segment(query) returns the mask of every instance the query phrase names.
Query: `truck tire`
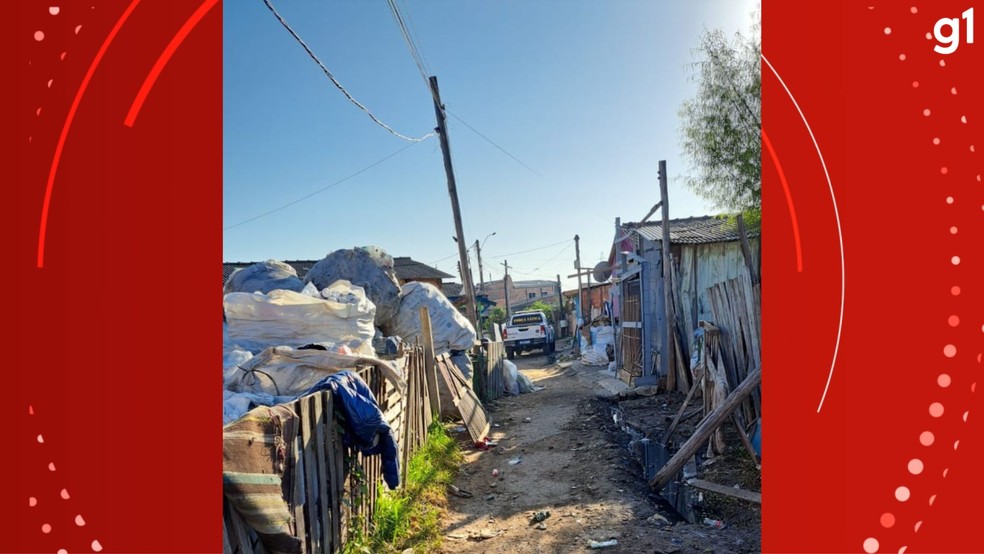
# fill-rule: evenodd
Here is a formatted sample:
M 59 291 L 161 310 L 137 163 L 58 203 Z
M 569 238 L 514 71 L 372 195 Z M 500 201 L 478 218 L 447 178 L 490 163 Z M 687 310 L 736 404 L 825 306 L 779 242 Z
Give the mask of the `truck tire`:
M 507 348 L 506 351 L 508 359 L 512 360 L 515 359 L 516 354 L 515 350 L 511 348 Z

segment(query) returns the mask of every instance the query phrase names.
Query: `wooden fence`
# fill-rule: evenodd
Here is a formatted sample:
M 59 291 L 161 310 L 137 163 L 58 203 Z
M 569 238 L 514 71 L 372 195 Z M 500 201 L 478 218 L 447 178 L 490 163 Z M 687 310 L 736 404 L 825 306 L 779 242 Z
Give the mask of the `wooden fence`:
M 299 424 L 296 439 L 289 450 L 289 458 L 284 474 L 286 500 L 292 514 L 291 531 L 302 543 L 303 552 L 314 554 L 341 552 L 350 532 L 368 532 L 374 511 L 382 474 L 380 457 L 363 455 L 343 445 L 341 427 L 332 395 L 325 390 L 302 397 L 291 405 Z M 394 384 L 384 378 L 378 368 L 371 366 L 356 370 L 370 387 L 387 422 L 399 439 L 399 460 L 402 480 L 406 475 L 407 462 L 425 441 L 432 414 L 430 393 L 432 374 L 428 372 L 423 348 L 413 347 L 402 360 L 407 387 L 402 394 Z M 267 554 L 267 550 L 236 510 L 224 502 L 224 554 Z

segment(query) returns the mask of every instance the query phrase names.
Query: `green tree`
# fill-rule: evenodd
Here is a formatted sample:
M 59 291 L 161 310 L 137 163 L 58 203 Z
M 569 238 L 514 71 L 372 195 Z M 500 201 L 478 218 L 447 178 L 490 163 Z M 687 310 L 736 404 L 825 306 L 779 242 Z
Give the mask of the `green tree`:
M 544 312 L 547 317 L 549 322 L 553 323 L 553 312 L 555 307 L 545 303 L 541 300 L 537 300 L 531 304 L 522 311 L 540 311 Z
M 761 40 L 757 22 L 748 35 L 737 33 L 731 40 L 720 30 L 704 31 L 695 50 L 696 61 L 692 66 L 697 87 L 696 95 L 683 103 L 680 112 L 683 150 L 696 172 L 684 179 L 687 186 L 718 209 L 734 213 L 744 213 L 747 221 L 755 223 L 761 218 Z
M 491 332 L 493 323 L 503 324 L 506 319 L 506 312 L 502 307 L 494 306 L 489 309 L 488 314 L 485 320 L 484 327 L 485 330 Z

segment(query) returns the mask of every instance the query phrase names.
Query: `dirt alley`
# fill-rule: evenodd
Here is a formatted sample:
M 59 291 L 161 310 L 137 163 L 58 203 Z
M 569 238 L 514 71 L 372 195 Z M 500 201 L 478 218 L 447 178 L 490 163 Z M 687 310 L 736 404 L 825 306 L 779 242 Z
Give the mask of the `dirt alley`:
M 719 553 L 741 553 L 761 551 L 758 530 L 730 527 L 719 529 L 701 524 L 689 524 L 661 505 L 642 478 L 640 465 L 628 448 L 629 436 L 618 428 L 613 417 L 613 402 L 602 398 L 605 383 L 611 383 L 611 372 L 577 363 L 563 368 L 545 356 L 530 353 L 515 360 L 518 368 L 544 389 L 533 393 L 503 397 L 489 409 L 493 425 L 490 438 L 499 444 L 487 451 L 476 450 L 465 433 L 458 433 L 466 459 L 454 484 L 473 495 L 469 498 L 452 496 L 443 523 L 445 538 L 441 553 L 557 553 L 590 550 L 590 542 L 617 540 L 618 545 L 604 548 L 600 552 L 677 553 L 696 552 Z M 540 524 L 530 522 L 533 513 L 548 510 L 551 515 Z

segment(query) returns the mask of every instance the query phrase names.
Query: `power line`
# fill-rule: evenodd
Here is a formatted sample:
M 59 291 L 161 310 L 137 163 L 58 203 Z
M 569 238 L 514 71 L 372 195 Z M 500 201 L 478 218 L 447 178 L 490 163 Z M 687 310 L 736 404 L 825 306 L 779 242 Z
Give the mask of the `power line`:
M 416 143 L 411 143 L 362 169 L 330 184 L 320 189 L 286 204 L 224 228 L 223 230 L 226 231 L 282 210 L 301 202 L 355 177 L 384 162 L 396 156 L 414 145 Z
M 315 61 L 330 80 L 345 96 L 352 103 L 363 111 L 377 124 L 382 127 L 395 136 L 411 142 L 419 142 L 431 137 L 435 133 L 430 133 L 419 138 L 415 138 L 404 135 L 396 131 L 381 121 L 364 106 L 353 97 L 338 81 L 329 70 L 276 10 L 269 0 L 263 0 L 265 4 L 282 25 L 304 49 L 311 59 Z
M 479 136 L 496 148 L 531 172 L 545 181 L 548 181 L 545 177 L 528 165 L 506 150 L 495 142 L 449 110 L 444 110 L 449 114 Z
M 569 241 L 571 239 L 567 239 L 554 243 L 531 249 L 522 251 L 503 254 L 493 255 L 488 256 L 494 258 L 503 258 L 507 256 L 512 256 L 545 249 L 560 245 Z
M 396 23 L 406 43 L 412 57 L 424 81 L 425 85 L 430 90 L 428 75 L 429 73 L 424 62 L 414 39 L 404 20 L 399 8 L 395 0 L 387 0 L 388 5 Z

